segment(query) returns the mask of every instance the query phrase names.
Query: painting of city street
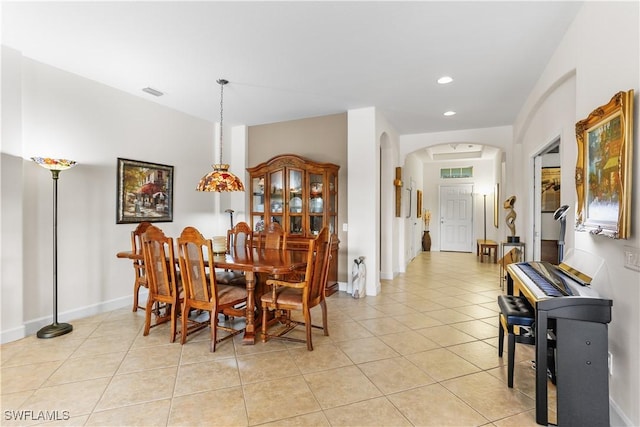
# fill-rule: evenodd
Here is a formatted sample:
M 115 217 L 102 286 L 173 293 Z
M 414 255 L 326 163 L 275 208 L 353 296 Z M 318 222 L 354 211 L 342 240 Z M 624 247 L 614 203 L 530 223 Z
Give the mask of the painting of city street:
M 117 193 L 117 223 L 138 223 L 143 221 L 154 222 L 169 222 L 173 220 L 173 166 L 151 163 L 140 161 L 118 158 L 117 173 L 118 178 Z
M 633 90 L 616 93 L 609 103 L 595 109 L 587 118 L 576 123 L 576 134 L 578 145 L 578 159 L 576 167 L 576 186 L 578 201 L 576 216 L 576 231 L 588 231 L 594 235 L 602 235 L 623 240 L 629 237 L 631 210 L 631 195 L 633 124 Z
M 588 172 L 586 176 L 587 182 L 586 188 L 587 192 L 587 214 L 592 220 L 616 223 L 618 219 L 620 195 L 620 148 L 622 141 L 621 117 L 618 115 L 592 129 L 587 132 L 587 157 Z

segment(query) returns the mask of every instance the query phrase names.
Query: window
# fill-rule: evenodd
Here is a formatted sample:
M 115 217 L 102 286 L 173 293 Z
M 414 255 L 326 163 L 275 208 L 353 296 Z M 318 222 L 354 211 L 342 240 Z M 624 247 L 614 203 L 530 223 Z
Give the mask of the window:
M 440 176 L 442 179 L 457 178 L 469 178 L 473 177 L 473 167 L 462 167 L 460 168 L 442 168 L 440 171 Z

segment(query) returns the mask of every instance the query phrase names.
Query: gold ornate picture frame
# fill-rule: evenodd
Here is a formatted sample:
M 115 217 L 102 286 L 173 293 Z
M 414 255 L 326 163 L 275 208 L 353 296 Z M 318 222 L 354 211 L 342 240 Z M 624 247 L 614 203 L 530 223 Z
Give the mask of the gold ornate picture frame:
M 633 113 L 634 91 L 617 92 L 608 103 L 593 110 L 587 118 L 577 122 L 575 128 L 578 147 L 578 153 L 575 177 L 577 196 L 576 230 L 589 232 L 595 235 L 603 235 L 617 239 L 626 239 L 630 235 L 633 131 Z

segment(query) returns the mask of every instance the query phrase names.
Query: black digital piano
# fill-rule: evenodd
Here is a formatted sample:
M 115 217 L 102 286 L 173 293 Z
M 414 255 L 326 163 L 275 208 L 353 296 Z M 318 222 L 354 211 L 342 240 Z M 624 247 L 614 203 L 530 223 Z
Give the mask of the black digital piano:
M 536 321 L 534 330 L 536 346 L 536 423 L 548 426 L 548 369 L 554 373 L 557 387 L 557 426 L 609 426 L 608 359 L 608 327 L 612 314 L 612 300 L 601 297 L 592 287 L 596 282 L 601 290 L 608 287 L 608 276 L 603 259 L 580 250 L 574 250 L 569 252 L 560 266 L 542 262 L 526 262 L 507 265 L 507 293 L 513 295 L 524 295 L 535 308 Z M 548 351 L 555 352 L 555 366 L 548 366 Z

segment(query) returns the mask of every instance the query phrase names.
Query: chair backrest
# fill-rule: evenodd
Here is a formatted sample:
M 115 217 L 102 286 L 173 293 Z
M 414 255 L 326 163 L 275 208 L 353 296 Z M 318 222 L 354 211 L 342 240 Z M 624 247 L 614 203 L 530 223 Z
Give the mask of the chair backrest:
M 331 243 L 331 234 L 326 226 L 320 232 L 315 239 L 310 242 L 310 248 L 307 263 L 306 277 L 308 282 L 308 303 L 310 307 L 318 304 L 325 297 L 325 290 L 329 267 Z
M 266 229 L 261 235 L 258 240 L 258 247 L 262 249 L 282 249 L 286 247 L 286 235 L 280 224 L 276 222 L 271 222 Z
M 151 224 L 143 235 L 142 242 L 149 292 L 155 297 L 168 300 L 174 298 L 179 291 L 179 287 L 177 281 L 176 269 L 174 259 L 174 243 L 172 237 L 167 237 L 161 229 Z
M 146 231 L 152 224 L 146 221 L 142 221 L 144 222 L 139 223 L 137 227 L 131 233 L 131 237 L 132 253 L 137 253 L 142 250 L 142 236 Z
M 185 227 L 177 241 L 182 279 L 185 292 L 185 298 L 201 304 L 199 305 L 217 304 L 217 288 L 215 276 L 215 269 L 208 268 L 208 264 L 214 260 L 213 244 L 211 239 L 206 239 L 195 227 Z
M 146 231 L 152 224 L 146 221 L 142 221 L 131 233 L 131 245 L 133 254 L 142 253 L 142 236 Z M 144 264 L 143 260 L 135 259 L 134 258 L 133 263 L 135 271 L 135 275 L 136 281 L 140 281 L 145 279 Z
M 251 247 L 251 243 L 253 234 L 251 228 L 248 223 L 244 222 L 238 222 L 232 229 L 228 230 L 227 235 L 227 252 L 230 252 L 231 247 L 236 248 L 242 247 L 246 248 Z

